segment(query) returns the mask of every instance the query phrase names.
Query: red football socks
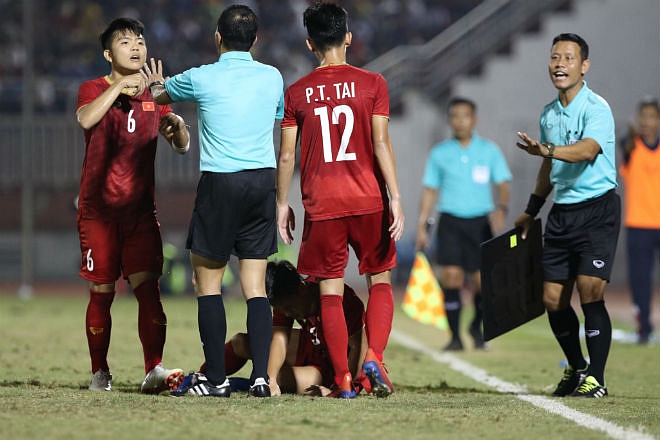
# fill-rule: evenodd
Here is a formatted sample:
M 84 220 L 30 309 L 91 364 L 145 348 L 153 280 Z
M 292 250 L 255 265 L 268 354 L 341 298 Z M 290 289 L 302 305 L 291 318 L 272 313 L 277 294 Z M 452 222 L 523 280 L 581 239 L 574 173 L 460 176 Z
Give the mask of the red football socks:
M 343 297 L 339 295 L 321 295 L 321 323 L 324 336 L 333 367 L 335 376 L 335 384 L 340 385 L 345 375 L 349 373 L 347 354 L 348 344 L 348 333 L 343 310 Z
M 369 290 L 369 297 L 366 312 L 366 329 L 369 349 L 370 347 L 381 362 L 383 358 L 383 352 L 386 347 L 392 327 L 393 313 L 394 307 L 392 289 L 391 285 L 387 283 L 378 283 L 371 286 Z
M 167 322 L 160 297 L 158 280 L 154 279 L 148 279 L 134 289 L 134 293 L 138 303 L 138 329 L 140 340 L 142 344 L 145 366 L 145 374 L 147 373 L 162 361 L 163 350 L 166 337 L 166 328 Z
M 110 338 L 112 321 L 110 310 L 116 292 L 105 292 L 103 293 L 90 290 L 90 297 L 86 313 L 86 332 L 93 373 L 99 370 L 109 371 L 109 367 L 107 361 L 107 355 L 110 342 Z

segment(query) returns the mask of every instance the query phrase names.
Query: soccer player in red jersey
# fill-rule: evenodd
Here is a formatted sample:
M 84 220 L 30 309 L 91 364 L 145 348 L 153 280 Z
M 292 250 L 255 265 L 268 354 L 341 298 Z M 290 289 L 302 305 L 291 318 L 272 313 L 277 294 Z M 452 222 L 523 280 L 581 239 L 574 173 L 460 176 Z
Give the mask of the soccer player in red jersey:
M 269 384 L 272 396 L 284 393 L 328 396 L 334 381 L 334 373 L 321 323 L 320 312 L 320 291 L 318 281 L 311 277 L 303 279 L 288 260 L 268 262 L 266 273 L 266 292 L 273 309 L 273 332 L 268 365 Z M 345 285 L 343 300 L 344 317 L 349 335 L 348 344 L 348 359 L 350 372 L 356 375 L 354 383 L 357 389 L 364 389 L 370 393 L 370 384 L 365 375 L 358 371 L 366 352 L 366 340 L 364 332 L 364 304 L 349 285 Z M 231 375 L 239 371 L 251 357 L 248 333 L 236 333 L 225 345 L 225 373 Z M 175 396 L 204 393 L 202 389 L 196 385 L 205 380 L 206 362 L 197 373 L 192 373 L 185 378 L 177 389 L 170 393 Z M 233 391 L 249 386 L 248 378 L 230 377 L 229 381 Z M 299 324 L 300 328 L 293 328 L 294 322 Z
M 269 262 L 266 283 L 266 288 L 273 310 L 273 336 L 270 349 L 269 370 L 271 394 L 291 393 L 306 394 L 315 393 L 327 395 L 334 384 L 334 372 L 321 317 L 321 300 L 319 282 L 312 277 L 304 279 L 297 273 L 295 267 L 287 261 Z M 365 375 L 359 374 L 359 368 L 366 353 L 366 339 L 363 331 L 364 323 L 364 304 L 349 285 L 344 285 L 344 294 L 342 299 L 343 319 L 346 325 L 348 337 L 348 361 L 349 369 L 359 387 L 364 386 Z M 293 329 L 294 321 L 299 323 L 301 329 Z M 366 388 L 371 389 L 367 381 Z
M 301 144 L 301 189 L 305 215 L 303 235 L 297 271 L 320 279 L 322 325 L 334 369 L 338 397 L 349 398 L 355 397 L 346 355 L 348 337 L 343 312 L 344 270 L 348 260 L 348 244 L 353 248 L 358 259 L 360 273 L 366 274 L 369 296 L 366 312 L 366 329 L 369 347 L 362 370 L 371 380 L 373 394 L 387 397 L 393 390 L 381 361 L 392 326 L 393 306 L 390 270 L 396 265 L 396 251 L 394 242 L 402 236 L 404 222 L 394 156 L 388 132 L 389 102 L 387 83 L 381 75 L 351 66 L 346 61 L 346 47 L 350 45 L 352 36 L 347 27 L 347 11 L 333 3 L 318 3 L 305 10 L 303 20 L 308 32 L 307 46 L 319 59 L 319 67 L 289 87 L 285 94 L 285 115 L 283 119 L 278 167 L 277 209 L 279 234 L 287 244 L 291 243 L 295 219 L 288 202 L 288 194 L 295 164 L 295 150 L 298 136 Z
M 100 36 L 104 57 L 110 64 L 111 74 L 80 84 L 76 114 L 85 136 L 86 147 L 79 192 L 77 221 L 82 255 L 80 275 L 90 283 L 90 297 L 86 315 L 86 331 L 93 373 L 89 389 L 111 391 L 111 378 L 107 358 L 111 328 L 111 307 L 115 294 L 115 281 L 123 274 L 132 287 L 138 302 L 138 330 L 143 349 L 146 376 L 141 387 L 142 393 L 159 393 L 177 385 L 182 376 L 182 369 L 165 369 L 161 364 L 166 334 L 166 318 L 161 302 L 158 280 L 162 272 L 162 244 L 154 197 L 154 163 L 159 131 L 176 151 L 185 154 L 189 145 L 189 134 L 183 119 L 172 112 L 171 106 L 156 105 L 140 72 L 146 59 L 147 51 L 141 22 L 132 19 L 120 18 L 113 21 Z

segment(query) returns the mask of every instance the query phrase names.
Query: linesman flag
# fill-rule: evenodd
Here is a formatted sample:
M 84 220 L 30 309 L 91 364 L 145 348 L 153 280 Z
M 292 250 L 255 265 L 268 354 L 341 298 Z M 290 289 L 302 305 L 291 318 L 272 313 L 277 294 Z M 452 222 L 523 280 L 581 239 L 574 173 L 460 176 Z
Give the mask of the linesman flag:
M 444 295 L 436 279 L 429 263 L 425 255 L 421 252 L 417 252 L 406 289 L 406 293 L 402 305 L 404 311 L 412 318 L 424 324 L 433 325 L 438 328 L 444 330 L 448 329 L 448 323 L 446 313 L 444 306 Z

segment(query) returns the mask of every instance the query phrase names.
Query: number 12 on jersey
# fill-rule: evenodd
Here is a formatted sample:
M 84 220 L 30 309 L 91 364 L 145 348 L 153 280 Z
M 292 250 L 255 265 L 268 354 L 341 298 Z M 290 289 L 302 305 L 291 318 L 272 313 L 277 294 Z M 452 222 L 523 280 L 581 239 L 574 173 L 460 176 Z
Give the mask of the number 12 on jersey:
M 318 107 L 314 109 L 314 114 L 320 118 L 324 158 L 325 163 L 333 162 L 332 153 L 332 147 L 330 129 L 330 118 L 328 113 L 332 110 L 332 124 L 338 125 L 342 113 L 345 117 L 345 126 L 344 130 L 341 134 L 341 139 L 339 149 L 335 161 L 352 161 L 356 160 L 356 154 L 353 152 L 347 152 L 347 151 L 354 125 L 354 115 L 351 107 L 347 105 L 338 105 L 332 109 L 325 107 Z

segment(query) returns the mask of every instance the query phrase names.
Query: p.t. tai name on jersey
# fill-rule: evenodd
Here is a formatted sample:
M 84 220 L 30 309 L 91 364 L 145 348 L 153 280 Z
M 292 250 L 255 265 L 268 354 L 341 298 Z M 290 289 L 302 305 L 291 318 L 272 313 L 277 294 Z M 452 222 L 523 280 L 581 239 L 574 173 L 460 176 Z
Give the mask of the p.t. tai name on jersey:
M 355 82 L 341 82 L 339 83 L 335 83 L 330 87 L 326 87 L 326 85 L 317 85 L 314 87 L 309 87 L 305 88 L 305 94 L 307 103 L 329 100 L 333 98 L 338 100 L 346 98 L 355 98 Z

